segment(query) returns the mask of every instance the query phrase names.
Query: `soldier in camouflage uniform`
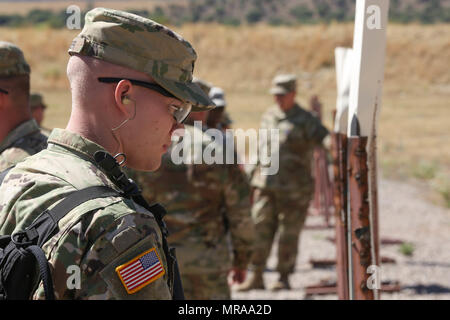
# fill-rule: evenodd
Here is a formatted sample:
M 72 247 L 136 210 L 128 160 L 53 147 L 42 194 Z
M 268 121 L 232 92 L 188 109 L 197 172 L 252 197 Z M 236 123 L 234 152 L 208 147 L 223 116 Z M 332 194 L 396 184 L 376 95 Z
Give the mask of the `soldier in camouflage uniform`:
M 47 108 L 46 104 L 44 102 L 42 95 L 38 93 L 31 93 L 30 98 L 30 105 L 32 116 L 36 121 L 38 125 L 41 129 L 41 131 L 44 135 L 49 136 L 51 132 L 52 131 L 48 129 L 41 126 L 44 119 L 44 115 Z
M 202 130 L 205 131 L 208 129 L 207 121 L 209 114 L 209 110 L 206 111 L 198 112 L 194 114 L 189 114 L 191 115 L 187 118 L 185 123 L 193 126 L 194 125 L 194 121 L 198 121 L 201 125 L 202 126 Z M 209 92 L 213 86 L 212 85 L 212 84 L 202 79 L 200 79 L 196 77 L 193 78 L 193 83 L 197 84 L 202 90 L 206 95 L 209 95 Z M 214 111 L 217 107 L 217 106 L 213 109 Z
M 93 186 L 106 186 L 122 192 L 117 182 L 96 159 L 95 155 L 117 155 L 124 164 L 136 169 L 155 170 L 159 167 L 162 155 L 170 144 L 173 131 L 182 127 L 181 123 L 191 110 L 201 110 L 214 107 L 212 103 L 199 87 L 191 82 L 196 53 L 189 43 L 175 33 L 154 21 L 126 12 L 97 7 L 86 14 L 84 28 L 70 45 L 67 72 L 72 92 L 72 113 L 66 129 L 54 129 L 48 140 L 48 148 L 22 162 L 9 172 L 0 188 L 0 235 L 10 234 L 27 226 L 44 210 L 53 207 L 71 192 Z M 57 299 L 171 299 L 173 287 L 173 265 L 168 263 L 170 256 L 163 248 L 162 233 L 153 214 L 130 199 L 119 197 L 106 197 L 85 202 L 68 213 L 59 223 L 59 232 L 43 245 L 50 264 Z M 159 269 L 150 274 L 141 274 L 136 279 L 133 271 L 122 275 L 119 271 L 153 252 Z M 68 267 L 79 266 L 81 273 L 80 288 L 68 288 Z M 43 299 L 42 282 L 34 294 L 34 299 Z
M 250 267 L 253 271 L 253 275 L 247 279 L 239 289 L 243 291 L 251 289 L 264 289 L 262 274 L 277 230 L 279 234 L 277 270 L 280 276 L 278 281 L 271 288 L 275 290 L 290 288 L 288 280 L 289 275 L 293 272 L 297 255 L 299 236 L 307 214 L 307 210 L 313 193 L 313 180 L 311 174 L 311 162 L 313 149 L 320 144 L 328 132 L 318 119 L 295 103 L 296 87 L 296 77 L 292 75 L 279 75 L 273 79 L 273 86 L 270 91 L 274 96 L 277 105 L 266 111 L 261 120 L 261 129 L 279 129 L 279 173 L 272 175 L 261 175 L 262 166 L 258 164 L 253 172 L 251 184 L 254 188 L 252 214 L 256 233 L 255 248 Z
M 231 125 L 231 120 L 225 110 L 226 105 L 225 94 L 222 88 L 216 87 L 212 87 L 210 91 L 209 90 L 209 95 L 211 99 L 215 104 L 216 108 L 208 112 L 207 124 L 209 128 L 216 128 L 220 130 L 225 131 Z
M 227 276 L 231 272 L 232 283 L 239 283 L 243 281 L 251 252 L 253 236 L 250 216 L 249 187 L 245 174 L 240 170 L 237 164 L 205 164 L 202 156 L 205 148 L 214 146 L 218 150 L 223 148 L 220 144 L 216 144 L 210 136 L 197 126 L 189 125 L 193 119 L 187 119 L 184 131 L 192 138 L 179 143 L 192 152 L 190 160 L 197 159 L 203 163 L 190 162 L 177 165 L 171 160 L 171 153 L 179 144 L 172 146 L 173 149 L 163 156 L 161 168 L 153 173 L 137 173 L 137 182 L 144 189 L 143 194 L 149 202 L 158 202 L 164 205 L 168 212 L 165 219 L 170 232 L 169 243 L 176 248 L 185 295 L 186 299 L 198 300 L 213 299 L 231 299 Z M 208 93 L 209 88 L 204 81 L 197 79 L 197 83 Z M 206 114 L 196 113 L 194 119 L 206 118 Z M 228 234 L 231 239 L 231 249 L 227 240 Z M 220 210 L 223 204 L 226 210 Z
M 46 138 L 40 131 L 38 126 L 31 116 L 29 107 L 30 87 L 30 68 L 21 50 L 13 44 L 8 42 L 0 41 L 0 172 L 11 166 L 21 161 L 28 156 L 37 153 L 46 147 Z

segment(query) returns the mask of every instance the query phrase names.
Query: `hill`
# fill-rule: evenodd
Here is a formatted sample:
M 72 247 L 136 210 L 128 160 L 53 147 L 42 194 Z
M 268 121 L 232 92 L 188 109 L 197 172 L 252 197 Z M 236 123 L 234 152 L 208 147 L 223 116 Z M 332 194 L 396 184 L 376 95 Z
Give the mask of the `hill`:
M 263 23 L 273 25 L 286 25 L 309 24 L 353 21 L 355 1 L 351 0 L 190 0 L 116 1 L 112 0 L 106 1 L 42 1 L 38 0 L 30 1 L 14 1 L 0 0 L 0 25 L 7 26 L 20 26 L 46 23 L 53 27 L 64 27 L 67 16 L 65 11 L 68 6 L 73 4 L 77 5 L 85 11 L 95 6 L 110 7 L 128 10 L 166 24 L 180 25 L 185 23 L 212 22 L 237 26 L 237 25 Z M 401 23 L 417 22 L 426 24 L 443 22 L 450 23 L 450 0 L 391 0 L 390 11 L 390 21 Z

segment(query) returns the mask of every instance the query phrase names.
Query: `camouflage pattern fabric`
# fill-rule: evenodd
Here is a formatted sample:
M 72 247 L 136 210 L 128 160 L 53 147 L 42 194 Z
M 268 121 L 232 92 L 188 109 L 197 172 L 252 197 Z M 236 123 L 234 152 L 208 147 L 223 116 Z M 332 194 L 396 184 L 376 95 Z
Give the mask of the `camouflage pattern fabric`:
M 41 94 L 37 93 L 31 93 L 30 96 L 30 108 L 32 109 L 37 107 L 41 107 L 46 108 L 46 106 L 43 100 L 43 98 Z
M 267 111 L 262 117 L 260 129 L 279 129 L 279 173 L 272 175 L 261 175 L 260 165 L 256 168 L 251 182 L 252 186 L 263 189 L 290 191 L 299 191 L 303 190 L 308 194 L 313 186 L 313 181 L 311 173 L 311 164 L 314 147 L 320 145 L 325 136 L 328 134 L 328 130 L 321 124 L 319 119 L 315 117 L 296 103 L 291 109 L 286 112 L 275 106 Z M 274 148 L 270 144 L 270 139 L 268 148 Z M 259 146 L 262 148 L 266 146 Z
M 214 104 L 198 85 L 192 82 L 194 67 L 197 55 L 191 44 L 176 33 L 164 26 L 149 19 L 144 18 L 137 15 L 117 10 L 101 8 L 95 8 L 86 14 L 84 27 L 80 34 L 74 39 L 69 49 L 69 54 L 78 54 L 89 56 L 145 73 L 152 77 L 156 82 L 182 101 L 191 103 L 194 111 L 204 111 L 214 108 Z
M 227 281 L 227 272 L 222 272 L 218 273 L 195 274 L 187 273 L 182 274 L 182 278 L 185 297 L 190 300 L 230 300 L 231 296 Z
M 88 201 L 69 212 L 59 223 L 59 232 L 42 247 L 50 264 L 57 299 L 171 299 L 171 284 L 168 284 L 167 264 L 162 245 L 162 237 L 156 221 L 152 214 L 132 201 L 119 197 L 109 197 Z M 71 192 L 92 186 L 107 186 L 120 191 L 109 178 L 96 164 L 92 155 L 103 148 L 95 143 L 78 135 L 62 129 L 54 129 L 48 140 L 48 148 L 38 154 L 31 156 L 19 164 L 9 172 L 0 188 L 0 235 L 10 234 L 25 228 L 45 209 L 54 207 L 61 200 Z M 164 269 L 164 275 L 148 284 L 135 293 L 128 294 L 117 273 L 116 268 L 127 263 L 151 248 L 155 248 Z M 67 284 L 71 273 L 67 271 L 70 266 L 79 266 L 81 273 L 80 289 L 69 289 Z M 44 299 L 42 283 L 35 293 L 34 299 Z
M 171 245 L 176 248 L 186 299 L 195 299 L 199 297 L 210 299 L 216 297 L 229 297 L 229 290 L 226 279 L 227 272 L 233 267 L 246 269 L 251 252 L 253 240 L 253 230 L 250 216 L 249 185 L 244 174 L 237 165 L 213 164 L 187 164 L 175 165 L 170 158 L 171 149 L 163 157 L 161 168 L 153 173 L 137 172 L 135 176 L 139 186 L 143 188 L 143 194 L 149 202 L 159 202 L 168 210 L 165 219 L 170 233 L 168 240 Z M 201 157 L 206 146 L 210 144 L 213 139 L 199 129 L 189 125 L 185 125 L 185 129 L 189 132 L 191 137 L 198 137 L 191 140 L 193 149 L 196 144 L 199 152 L 193 155 Z M 231 236 L 231 257 L 227 235 L 228 231 Z M 226 209 L 221 215 L 220 209 L 223 204 Z
M 31 93 L 30 96 L 30 106 L 32 113 L 32 114 L 34 118 L 33 111 L 37 108 L 43 108 L 44 111 L 47 107 L 41 94 L 37 93 Z M 49 136 L 52 130 L 44 127 L 41 125 L 40 127 L 41 133 L 47 137 Z
M 296 90 L 297 84 L 297 79 L 296 75 L 292 74 L 280 74 L 275 77 L 272 82 L 272 86 L 269 91 L 271 95 L 283 95 Z
M 233 124 L 233 119 L 232 121 L 231 117 L 227 111 L 224 111 L 222 118 L 220 123 L 221 127 L 225 129 L 230 128 L 231 124 Z
M 320 122 L 320 120 L 296 104 L 285 113 L 276 106 L 270 109 L 263 115 L 260 128 L 271 129 L 279 129 L 279 172 L 274 175 L 261 175 L 261 165 L 257 165 L 250 184 L 255 188 L 252 209 L 252 218 L 255 225 L 256 239 L 255 251 L 252 258 L 251 269 L 263 270 L 274 238 L 274 234 L 278 230 L 280 234 L 278 265 L 277 270 L 285 274 L 293 271 L 297 254 L 299 234 L 306 218 L 308 206 L 313 194 L 314 183 L 311 173 L 312 154 L 315 147 L 321 144 L 328 131 Z M 274 147 L 269 144 L 268 148 Z
M 300 232 L 306 219 L 307 211 L 312 194 L 307 194 L 304 192 L 291 192 L 287 193 L 256 189 L 253 196 L 252 216 L 256 233 L 254 251 L 250 268 L 256 270 L 263 271 L 273 243 L 276 231 L 279 233 L 278 244 L 278 256 L 277 271 L 281 274 L 289 274 L 293 272 L 298 251 L 298 245 Z
M 47 136 L 41 132 L 35 120 L 31 119 L 21 124 L 10 132 L 4 140 L 0 144 L 0 172 L 13 165 L 14 165 L 23 160 L 30 155 L 32 155 L 46 148 L 47 142 Z
M 3 41 L 0 41 L 0 77 L 8 77 L 24 75 L 30 75 L 30 67 L 26 61 L 24 57 L 23 52 L 15 45 L 11 43 Z

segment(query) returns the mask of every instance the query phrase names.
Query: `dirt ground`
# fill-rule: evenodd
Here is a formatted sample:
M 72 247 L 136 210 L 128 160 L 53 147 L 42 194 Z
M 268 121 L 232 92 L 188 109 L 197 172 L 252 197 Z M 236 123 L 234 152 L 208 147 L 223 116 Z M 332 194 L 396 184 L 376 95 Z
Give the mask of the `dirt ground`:
M 381 293 L 382 300 L 430 299 L 434 300 L 450 299 L 450 210 L 431 204 L 424 199 L 421 187 L 389 180 L 381 179 L 379 184 L 380 220 L 380 238 L 391 238 L 403 240 L 408 245 L 382 245 L 380 249 L 381 256 L 394 259 L 396 263 L 386 263 L 381 266 L 381 281 L 398 281 L 400 285 L 400 291 L 393 293 Z M 268 299 L 280 300 L 293 299 L 326 299 L 333 300 L 337 299 L 337 294 L 306 296 L 304 287 L 317 284 L 321 281 L 329 281 L 334 282 L 336 278 L 336 271 L 334 267 L 325 268 L 313 268 L 309 259 L 335 259 L 335 244 L 326 238 L 334 236 L 334 229 L 305 229 L 301 235 L 299 244 L 300 249 L 295 272 L 290 278 L 292 290 L 285 290 L 274 292 L 267 290 L 253 290 L 245 293 L 232 291 L 232 299 Z M 276 246 L 273 246 L 264 277 L 266 286 L 277 279 L 277 273 L 273 271 L 276 266 Z M 307 219 L 306 225 L 315 225 L 324 223 L 323 217 L 311 215 Z M 412 246 L 413 250 L 412 255 L 408 256 L 404 252 Z

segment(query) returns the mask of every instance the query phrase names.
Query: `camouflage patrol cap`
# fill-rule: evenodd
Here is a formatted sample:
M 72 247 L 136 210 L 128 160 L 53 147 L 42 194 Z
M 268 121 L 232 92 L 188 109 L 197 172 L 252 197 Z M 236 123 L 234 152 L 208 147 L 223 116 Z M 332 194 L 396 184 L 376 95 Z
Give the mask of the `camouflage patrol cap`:
M 209 95 L 211 99 L 217 107 L 222 107 L 222 108 L 226 106 L 226 103 L 224 90 L 218 87 L 214 87 L 210 89 Z
M 198 85 L 192 83 L 192 76 L 197 55 L 193 47 L 179 35 L 164 26 L 146 18 L 127 12 L 103 8 L 94 8 L 86 14 L 84 27 L 80 34 L 74 39 L 68 51 L 70 55 L 77 54 L 89 56 L 145 73 L 152 77 L 156 82 L 182 101 L 192 103 L 192 111 L 202 111 L 214 108 L 214 104 Z
M 31 93 L 30 96 L 30 105 L 31 109 L 33 109 L 39 107 L 43 107 L 45 110 L 46 106 L 47 105 L 45 105 L 41 94 L 37 93 Z
M 0 77 L 6 77 L 24 75 L 30 75 L 30 68 L 24 57 L 23 53 L 20 48 L 13 44 L 5 41 L 0 41 Z
M 198 85 L 206 95 L 209 95 L 210 89 L 211 91 L 212 86 L 211 84 L 203 80 L 196 77 L 193 77 L 193 78 L 192 82 Z
M 272 88 L 270 89 L 270 93 L 274 95 L 283 95 L 296 90 L 296 82 L 297 78 L 295 75 L 291 74 L 280 74 L 282 75 L 278 75 L 273 79 L 272 84 Z

